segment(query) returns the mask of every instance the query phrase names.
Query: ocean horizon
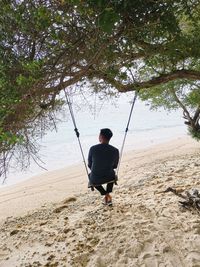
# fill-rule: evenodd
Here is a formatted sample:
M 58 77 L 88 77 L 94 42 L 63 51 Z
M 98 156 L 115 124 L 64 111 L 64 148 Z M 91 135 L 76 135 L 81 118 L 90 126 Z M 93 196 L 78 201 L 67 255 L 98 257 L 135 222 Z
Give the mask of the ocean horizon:
M 109 128 L 114 132 L 110 144 L 120 149 L 121 147 L 126 127 L 131 106 L 133 94 L 121 94 L 116 100 L 105 101 L 103 105 L 101 100 L 91 97 L 90 102 L 83 102 L 80 98 L 73 107 L 80 136 L 86 160 L 90 146 L 98 143 L 98 136 L 101 128 Z M 137 100 L 134 108 L 124 149 L 125 152 L 147 148 L 150 146 L 172 140 L 178 137 L 186 136 L 187 131 L 186 127 L 184 124 L 181 110 L 169 112 L 163 109 L 155 111 L 150 110 L 149 106 L 139 100 Z M 77 139 L 71 119 L 68 112 L 65 117 L 57 126 L 57 131 L 48 132 L 40 142 L 41 149 L 39 154 L 43 163 L 43 167 L 49 171 L 64 168 L 75 164 L 82 163 L 82 159 Z M 0 186 L 3 187 L 17 183 L 39 174 L 47 172 L 38 166 L 32 161 L 30 167 L 24 172 L 13 170 L 9 171 L 5 184 Z

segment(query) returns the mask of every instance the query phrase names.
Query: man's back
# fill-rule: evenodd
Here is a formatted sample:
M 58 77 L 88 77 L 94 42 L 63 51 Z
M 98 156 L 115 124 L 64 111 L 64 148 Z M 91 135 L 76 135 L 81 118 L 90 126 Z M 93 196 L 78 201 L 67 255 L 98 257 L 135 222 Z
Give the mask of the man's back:
M 88 159 L 88 165 L 91 170 L 90 178 L 90 182 L 93 184 L 101 184 L 106 183 L 115 179 L 115 174 L 114 169 L 117 168 L 118 163 L 119 159 L 119 153 L 118 149 L 108 144 L 97 144 L 99 145 L 92 146 L 90 149 Z

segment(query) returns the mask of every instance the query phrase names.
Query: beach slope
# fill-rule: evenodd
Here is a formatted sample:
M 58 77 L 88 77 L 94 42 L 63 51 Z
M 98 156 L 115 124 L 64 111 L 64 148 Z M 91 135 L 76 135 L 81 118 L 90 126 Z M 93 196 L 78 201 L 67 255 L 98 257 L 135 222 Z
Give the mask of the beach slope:
M 101 198 L 98 193 L 87 190 L 87 183 L 83 168 L 78 166 L 49 173 L 1 190 L 0 195 L 0 266 L 36 266 L 109 267 L 137 266 L 146 267 L 169 267 L 173 266 L 180 267 L 200 267 L 200 215 L 195 209 L 187 210 L 180 207 L 178 197 L 170 192 L 163 193 L 168 187 L 177 188 L 180 192 L 194 188 L 200 189 L 200 145 L 189 138 L 180 138 L 171 142 L 140 151 L 135 151 L 128 153 L 124 156 L 120 176 L 119 185 L 115 187 L 113 195 L 113 208 L 101 205 Z

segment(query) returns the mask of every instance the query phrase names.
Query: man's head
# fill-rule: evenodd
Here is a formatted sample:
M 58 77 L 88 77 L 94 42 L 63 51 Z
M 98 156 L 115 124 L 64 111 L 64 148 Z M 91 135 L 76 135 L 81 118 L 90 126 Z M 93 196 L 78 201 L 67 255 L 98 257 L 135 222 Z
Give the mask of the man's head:
M 106 128 L 100 130 L 99 141 L 102 143 L 109 143 L 110 140 L 113 135 L 112 131 L 110 129 Z

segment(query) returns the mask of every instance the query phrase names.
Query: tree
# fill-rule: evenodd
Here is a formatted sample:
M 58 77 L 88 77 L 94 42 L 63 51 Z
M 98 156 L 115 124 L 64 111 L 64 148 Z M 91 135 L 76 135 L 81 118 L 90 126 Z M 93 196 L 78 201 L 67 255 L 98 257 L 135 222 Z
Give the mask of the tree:
M 10 163 L 11 159 L 15 157 L 21 165 L 26 167 L 30 157 L 37 159 L 37 139 L 56 124 L 56 112 L 62 108 L 63 102 L 59 94 L 64 90 L 69 91 L 72 85 L 77 84 L 81 90 L 85 82 L 90 83 L 91 87 L 98 91 L 104 91 L 107 95 L 113 87 L 121 93 L 140 89 L 140 98 L 151 102 L 153 107 L 162 105 L 169 109 L 179 107 L 183 109 L 187 124 L 195 136 L 199 137 L 199 116 L 200 112 L 199 103 L 200 58 L 199 41 L 200 22 L 199 18 L 200 8 L 198 1 L 163 1 L 141 0 L 137 1 L 125 0 L 67 0 L 9 0 L 1 2 L 0 19 L 0 148 L 1 153 L 0 168 L 4 174 Z
M 183 109 L 183 118 L 185 119 L 185 123 L 188 127 L 190 135 L 198 141 L 200 140 L 200 126 L 199 122 L 200 116 L 200 88 L 199 83 L 195 82 L 190 82 L 184 79 L 183 80 L 170 82 L 163 86 L 158 87 L 154 87 L 151 91 L 147 92 L 144 90 L 141 94 L 141 99 L 147 101 L 151 104 L 151 108 L 156 109 L 160 107 L 163 107 L 168 110 Z

